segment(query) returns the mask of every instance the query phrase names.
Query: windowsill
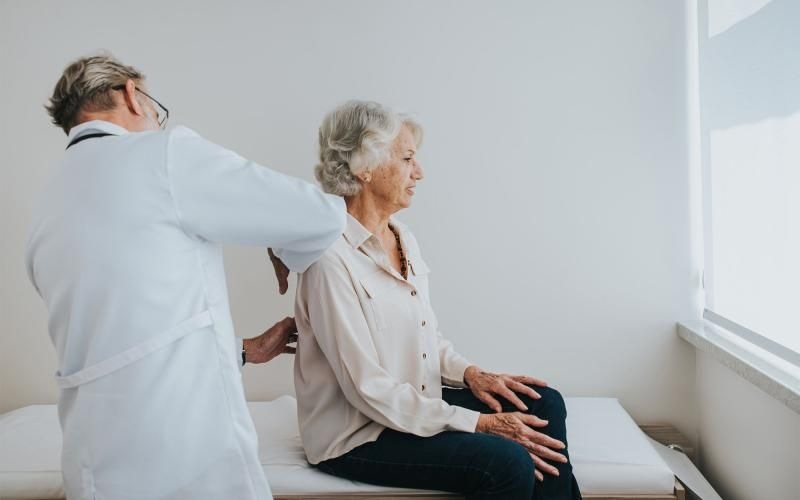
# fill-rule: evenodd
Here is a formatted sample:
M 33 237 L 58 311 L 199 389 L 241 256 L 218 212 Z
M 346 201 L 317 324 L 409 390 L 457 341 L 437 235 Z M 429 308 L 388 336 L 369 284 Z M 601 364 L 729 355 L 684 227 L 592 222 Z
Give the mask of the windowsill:
M 767 393 L 800 415 L 800 369 L 788 362 L 705 320 L 695 320 L 678 323 L 678 335 L 701 351 L 706 353 Z

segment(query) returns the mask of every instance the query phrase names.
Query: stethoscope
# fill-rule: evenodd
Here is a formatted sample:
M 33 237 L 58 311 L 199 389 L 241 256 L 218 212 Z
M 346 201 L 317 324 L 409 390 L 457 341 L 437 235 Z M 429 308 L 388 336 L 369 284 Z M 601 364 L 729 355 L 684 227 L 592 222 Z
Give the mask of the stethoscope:
M 99 132 L 100 133 L 95 133 L 83 135 L 78 137 L 74 139 L 67 145 L 66 150 L 73 146 L 85 140 L 102 137 L 114 135 L 109 133 Z

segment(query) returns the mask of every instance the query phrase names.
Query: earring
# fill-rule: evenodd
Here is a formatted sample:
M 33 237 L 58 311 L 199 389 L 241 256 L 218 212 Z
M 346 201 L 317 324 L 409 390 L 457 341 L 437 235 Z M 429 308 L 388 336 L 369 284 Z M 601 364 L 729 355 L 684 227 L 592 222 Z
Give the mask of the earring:
M 371 182 L 371 175 L 366 175 L 363 177 L 363 181 L 367 183 Z

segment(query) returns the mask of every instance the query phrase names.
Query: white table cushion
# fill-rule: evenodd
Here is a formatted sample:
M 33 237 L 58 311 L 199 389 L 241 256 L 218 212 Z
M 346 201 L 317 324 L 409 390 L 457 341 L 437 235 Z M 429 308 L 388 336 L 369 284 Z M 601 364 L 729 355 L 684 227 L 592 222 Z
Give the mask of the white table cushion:
M 671 494 L 674 486 L 674 476 L 655 451 L 641 431 L 615 398 L 567 398 L 570 452 L 576 477 L 584 494 Z M 0 498 L 33 498 L 42 499 L 63 498 L 60 465 L 61 434 L 55 405 L 33 405 L 0 416 Z M 281 495 L 386 492 L 405 492 L 409 490 L 381 487 L 350 481 L 325 474 L 313 468 L 306 462 L 298 432 L 295 399 L 289 396 L 283 396 L 271 402 L 250 402 L 249 406 L 259 438 L 260 458 L 274 495 Z
M 575 476 L 584 494 L 669 494 L 674 492 L 675 476 L 650 443 L 646 436 L 615 398 L 565 398 L 568 413 L 567 426 L 570 455 Z
M 60 464 L 62 436 L 55 405 L 33 405 L 0 415 L 0 498 L 38 499 L 64 498 Z

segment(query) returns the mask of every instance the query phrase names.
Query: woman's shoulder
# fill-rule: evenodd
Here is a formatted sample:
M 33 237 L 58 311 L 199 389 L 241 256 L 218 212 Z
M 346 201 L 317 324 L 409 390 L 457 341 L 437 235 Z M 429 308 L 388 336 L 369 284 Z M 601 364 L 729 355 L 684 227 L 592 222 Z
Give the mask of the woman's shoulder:
M 353 250 L 349 245 L 344 236 L 340 236 L 321 256 L 321 257 L 310 266 L 302 275 L 334 272 L 338 270 L 344 270 L 347 268 L 346 261 Z

